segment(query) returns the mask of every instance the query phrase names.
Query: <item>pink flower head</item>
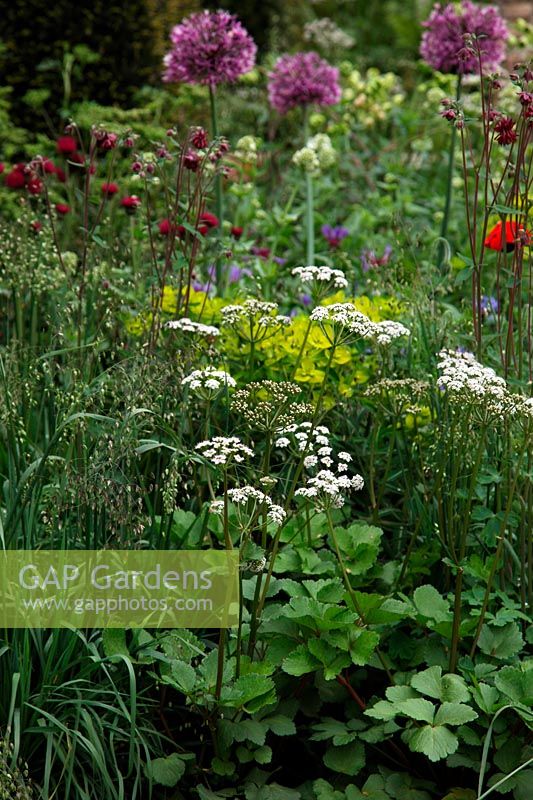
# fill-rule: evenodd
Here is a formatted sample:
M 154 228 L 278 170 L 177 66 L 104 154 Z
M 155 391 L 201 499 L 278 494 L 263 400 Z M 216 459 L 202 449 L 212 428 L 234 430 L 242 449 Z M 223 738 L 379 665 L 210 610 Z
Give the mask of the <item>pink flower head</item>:
M 102 184 L 101 189 L 102 194 L 107 197 L 111 197 L 119 191 L 119 187 L 117 183 L 112 182 L 106 183 L 108 182 Z
M 290 109 L 314 104 L 318 106 L 334 105 L 341 99 L 341 93 L 338 69 L 332 66 L 315 52 L 304 52 L 291 55 L 285 55 L 278 59 L 273 69 L 268 75 L 268 92 L 271 105 L 282 114 L 286 114 Z
M 248 72 L 254 67 L 257 48 L 252 38 L 235 16 L 223 10 L 212 12 L 206 10 L 189 16 L 171 30 L 172 49 L 164 56 L 165 70 L 163 76 L 164 82 L 179 82 L 215 86 L 222 83 L 232 83 L 241 75 Z
M 469 0 L 463 0 L 459 10 L 453 2 L 443 7 L 439 2 L 435 5 L 428 19 L 422 25 L 426 29 L 423 34 L 419 53 L 431 67 L 445 73 L 471 74 L 479 72 L 479 59 L 477 47 L 480 51 L 482 68 L 490 72 L 497 70 L 505 55 L 505 43 L 508 37 L 508 30 L 505 22 L 496 6 L 479 6 Z M 465 33 L 478 37 L 474 48 L 465 45 Z

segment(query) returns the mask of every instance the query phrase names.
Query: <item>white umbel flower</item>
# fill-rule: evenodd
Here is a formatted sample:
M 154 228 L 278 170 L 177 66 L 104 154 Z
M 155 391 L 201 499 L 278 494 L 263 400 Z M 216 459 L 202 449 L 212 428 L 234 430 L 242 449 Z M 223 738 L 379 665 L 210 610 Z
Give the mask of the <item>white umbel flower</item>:
M 183 318 L 176 320 L 172 320 L 166 323 L 164 327 L 171 329 L 194 334 L 199 337 L 208 338 L 214 338 L 219 336 L 220 332 L 218 328 L 214 326 L 208 325 L 194 321 L 188 318 Z
M 187 387 L 191 392 L 204 399 L 211 399 L 224 390 L 236 387 L 236 381 L 226 372 L 209 366 L 202 370 L 195 370 L 186 377 L 182 379 L 181 384 Z
M 344 274 L 341 270 L 331 268 L 327 266 L 315 266 L 305 266 L 297 267 L 292 270 L 292 275 L 298 277 L 303 284 L 308 285 L 313 289 L 314 287 L 322 289 L 325 285 L 329 289 L 344 289 L 348 287 L 348 282 Z
M 247 458 L 253 457 L 253 451 L 242 442 L 238 437 L 213 437 L 215 438 L 198 443 L 195 448 L 203 457 L 215 466 L 228 466 L 232 460 L 237 463 L 241 463 Z

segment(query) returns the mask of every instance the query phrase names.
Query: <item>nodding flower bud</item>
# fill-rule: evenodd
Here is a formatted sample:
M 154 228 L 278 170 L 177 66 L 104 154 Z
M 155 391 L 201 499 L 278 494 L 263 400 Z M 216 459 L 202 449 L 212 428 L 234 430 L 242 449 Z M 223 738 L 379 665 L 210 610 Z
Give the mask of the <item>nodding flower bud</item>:
M 133 137 L 126 137 L 123 143 L 124 147 L 129 148 L 133 147 L 135 143 L 135 141 Z
M 197 149 L 205 149 L 208 145 L 208 136 L 206 131 L 202 127 L 198 127 L 192 132 L 191 139 L 191 144 Z
M 440 103 L 441 105 L 446 106 L 450 106 L 454 103 L 453 102 L 450 98 L 446 97 L 440 101 Z
M 529 82 L 533 81 L 533 70 L 531 70 L 528 66 L 524 72 L 523 77 L 524 81 Z
M 118 142 L 118 138 L 117 134 L 112 133 L 102 130 L 95 130 L 94 135 L 98 146 L 101 150 L 108 151 L 113 149 L 117 146 Z
M 134 173 L 140 173 L 142 169 L 142 163 L 138 161 L 134 161 L 131 168 Z
M 155 166 L 153 163 L 149 162 L 148 162 L 145 167 L 147 173 L 149 174 L 153 174 L 155 171 Z
M 175 135 L 176 133 L 175 129 L 169 128 L 171 129 L 167 129 L 166 134 L 167 137 L 171 137 Z
M 169 154 L 168 150 L 163 146 L 162 146 L 156 150 L 156 157 L 159 158 L 168 158 Z
M 520 78 L 520 76 L 515 72 L 513 72 L 509 74 L 509 79 L 510 77 L 511 82 L 515 83 L 519 82 Z
M 183 156 L 183 166 L 187 169 L 196 172 L 200 164 L 200 156 L 196 153 L 190 150 Z
M 457 119 L 457 113 L 454 109 L 450 108 L 448 108 L 441 112 L 441 116 L 449 121 L 453 121 Z
M 533 93 L 528 92 L 524 91 L 521 91 L 518 95 L 518 96 L 520 103 L 524 106 L 529 106 L 532 102 L 533 104 Z

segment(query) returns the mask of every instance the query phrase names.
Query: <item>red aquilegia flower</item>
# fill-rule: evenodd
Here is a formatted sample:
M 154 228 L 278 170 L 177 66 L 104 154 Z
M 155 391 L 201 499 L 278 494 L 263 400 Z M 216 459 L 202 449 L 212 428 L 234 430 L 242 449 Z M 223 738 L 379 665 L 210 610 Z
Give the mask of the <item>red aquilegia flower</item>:
M 66 215 L 70 212 L 70 208 L 67 204 L 59 203 L 55 206 L 56 211 L 59 215 L 64 216 Z
M 56 143 L 57 151 L 61 154 L 66 156 L 71 155 L 77 150 L 77 142 L 75 138 L 71 136 L 66 135 L 58 138 Z
M 164 82 L 179 82 L 215 86 L 222 83 L 233 83 L 239 76 L 248 72 L 254 67 L 257 48 L 252 38 L 235 16 L 223 10 L 211 12 L 206 10 L 189 16 L 173 28 L 170 36 L 172 44 L 171 50 L 164 57 L 165 70 L 163 76 Z
M 119 190 L 119 185 L 113 182 L 108 183 L 103 183 L 101 187 L 102 194 L 103 194 L 107 197 L 111 197 L 116 194 Z
M 531 233 L 522 225 L 512 221 L 505 222 L 505 235 L 504 232 L 503 224 L 500 220 L 491 230 L 488 234 L 484 243 L 487 248 L 499 251 L 504 249 L 508 252 L 512 252 L 515 248 L 516 244 L 527 245 L 531 244 Z
M 499 118 L 495 124 L 494 129 L 496 136 L 496 141 L 502 145 L 509 145 L 514 143 L 517 139 L 517 133 L 515 129 L 515 121 L 510 117 L 504 117 Z
M 315 52 L 303 52 L 292 55 L 285 55 L 278 59 L 273 69 L 268 75 L 268 94 L 271 105 L 281 114 L 285 114 L 292 108 L 312 105 L 323 106 L 336 104 L 341 98 L 338 69 L 332 66 Z
M 497 7 L 493 6 L 479 6 L 469 0 L 464 0 L 459 7 L 454 3 L 443 5 L 437 2 L 428 19 L 422 24 L 425 29 L 420 46 L 420 55 L 433 68 L 445 73 L 473 74 L 479 72 L 479 57 L 477 52 L 466 47 L 464 37 L 466 33 L 476 37 L 480 51 L 482 68 L 487 71 L 495 72 L 505 57 L 505 43 L 509 35 L 506 24 Z
M 120 204 L 125 211 L 130 214 L 134 214 L 135 212 L 141 204 L 141 199 L 135 195 L 130 195 L 132 196 L 127 196 L 121 199 Z

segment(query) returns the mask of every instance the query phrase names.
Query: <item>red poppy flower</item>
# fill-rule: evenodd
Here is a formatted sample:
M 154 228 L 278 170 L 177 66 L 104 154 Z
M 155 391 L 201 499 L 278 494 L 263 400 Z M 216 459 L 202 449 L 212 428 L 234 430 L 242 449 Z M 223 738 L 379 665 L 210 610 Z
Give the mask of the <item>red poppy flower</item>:
M 213 214 L 209 212 L 205 212 L 199 216 L 199 222 L 204 224 L 208 229 L 211 229 L 219 227 L 219 219 Z
M 16 167 L 15 167 L 6 175 L 5 182 L 8 187 L 12 189 L 23 189 L 26 183 L 24 172 Z
M 233 226 L 231 229 L 231 234 L 236 240 L 240 239 L 243 233 L 243 228 L 238 226 Z
M 133 214 L 141 204 L 141 199 L 135 195 L 131 195 L 122 198 L 120 202 L 121 207 L 129 214 Z
M 58 152 L 63 155 L 69 155 L 74 154 L 77 149 L 77 142 L 75 138 L 71 136 L 63 136 L 58 138 L 56 144 Z
M 500 220 L 488 234 L 484 243 L 487 248 L 499 251 L 505 248 L 508 253 L 514 250 L 517 240 L 520 240 L 525 246 L 531 243 L 531 235 L 529 231 L 525 230 L 523 226 L 514 222 L 508 220 L 505 224 L 505 243 L 502 237 L 503 225 Z
M 57 212 L 57 213 L 63 216 L 69 213 L 71 209 L 70 208 L 67 204 L 59 203 L 54 206 Z
M 108 197 L 111 197 L 119 191 L 119 187 L 118 184 L 112 182 L 110 183 L 103 183 L 101 187 L 102 193 Z

